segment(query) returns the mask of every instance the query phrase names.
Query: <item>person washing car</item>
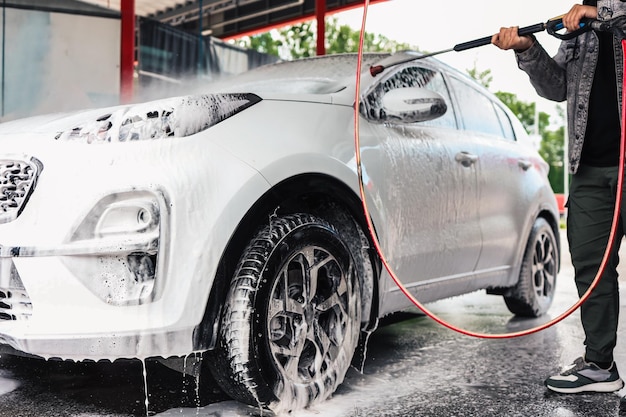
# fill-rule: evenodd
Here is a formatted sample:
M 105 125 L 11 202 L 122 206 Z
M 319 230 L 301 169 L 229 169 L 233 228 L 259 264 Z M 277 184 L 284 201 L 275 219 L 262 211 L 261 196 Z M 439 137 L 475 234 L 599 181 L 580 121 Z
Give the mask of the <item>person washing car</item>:
M 568 202 L 567 234 L 578 293 L 581 297 L 592 283 L 601 263 L 609 237 L 615 203 L 620 151 L 620 122 L 623 73 L 621 42 L 610 32 L 588 31 L 572 39 L 563 40 L 555 57 L 551 58 L 533 36 L 518 36 L 517 27 L 503 28 L 492 37 L 492 43 L 503 50 L 514 50 L 519 67 L 528 74 L 532 85 L 540 96 L 555 101 L 567 101 L 570 173 L 573 174 Z M 581 307 L 581 320 L 585 335 L 585 353 L 559 374 L 547 378 L 545 384 L 550 390 L 562 393 L 601 392 L 617 391 L 624 386 L 614 360 L 619 309 L 619 296 L 617 267 L 619 246 L 625 230 L 624 218 L 621 217 L 610 259 L 601 279 L 589 298 Z M 576 4 L 563 17 L 563 23 L 568 31 L 575 31 L 584 17 L 604 21 L 626 14 L 626 2 L 622 0 L 586 0 L 581 4 Z

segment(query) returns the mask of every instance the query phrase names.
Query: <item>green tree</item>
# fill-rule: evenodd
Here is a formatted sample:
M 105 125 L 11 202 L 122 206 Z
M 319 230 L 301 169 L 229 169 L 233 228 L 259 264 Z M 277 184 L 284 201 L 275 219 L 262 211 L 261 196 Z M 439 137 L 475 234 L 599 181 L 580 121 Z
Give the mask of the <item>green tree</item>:
M 475 60 L 473 68 L 469 69 L 466 69 L 467 73 L 475 80 L 483 86 L 489 90 L 490 85 L 493 80 L 493 76 L 491 74 L 491 70 L 489 69 L 483 71 L 479 71 Z
M 302 23 L 265 33 L 239 39 L 235 42 L 240 46 L 275 55 L 285 59 L 295 59 L 316 56 L 317 21 L 307 21 Z M 327 54 L 358 52 L 361 31 L 353 29 L 348 25 L 339 25 L 337 18 L 328 18 L 325 24 L 325 48 Z M 418 49 L 408 44 L 394 41 L 382 35 L 364 32 L 363 47 L 365 52 L 395 52 L 399 50 Z
M 539 152 L 544 159 L 550 165 L 550 169 L 548 177 L 553 190 L 556 193 L 564 193 L 565 158 L 564 151 L 564 134 L 565 127 L 561 126 L 556 130 L 552 131 L 546 130 L 542 136 L 542 139 Z
M 277 56 L 279 56 L 279 51 L 282 46 L 282 41 L 278 39 L 274 39 L 271 32 L 266 32 L 254 36 L 248 37 L 246 46 L 247 48 L 255 50 L 259 52 Z
M 314 56 L 316 55 L 316 25 L 314 21 L 307 21 L 281 30 L 279 33 L 280 35 L 279 40 L 282 44 L 287 46 L 292 58 L 302 58 Z

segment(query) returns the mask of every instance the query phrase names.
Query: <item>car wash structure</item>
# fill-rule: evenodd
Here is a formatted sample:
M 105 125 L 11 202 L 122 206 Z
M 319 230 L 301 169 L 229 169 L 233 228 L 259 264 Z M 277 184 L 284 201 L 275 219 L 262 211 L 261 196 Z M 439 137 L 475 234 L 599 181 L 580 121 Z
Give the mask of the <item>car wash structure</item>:
M 122 22 L 121 53 L 121 96 L 123 100 L 132 98 L 134 54 L 135 49 L 133 24 L 137 20 L 136 16 L 158 22 L 172 28 L 180 29 L 189 34 L 196 34 L 198 39 L 197 58 L 199 69 L 204 65 L 206 48 L 202 45 L 206 36 L 221 39 L 228 39 L 265 32 L 275 28 L 313 19 L 317 20 L 317 55 L 325 55 L 325 27 L 324 20 L 326 15 L 364 5 L 362 0 L 283 0 L 279 1 L 259 0 L 197 0 L 193 1 L 167 0 L 152 1 L 148 0 L 85 0 L 88 2 L 108 7 L 116 7 L 115 3 L 119 4 Z M 385 0 L 375 0 L 370 3 L 380 2 Z
M 150 98 L 143 92 L 159 90 L 162 95 L 174 95 L 182 82 L 196 77 L 207 83 L 218 74 L 243 72 L 256 66 L 275 61 L 276 57 L 237 47 L 225 41 L 233 38 L 265 32 L 275 28 L 313 19 L 318 21 L 317 55 L 324 55 L 324 18 L 329 14 L 364 6 L 361 0 L 76 0 L 0 0 L 1 26 L 0 75 L 2 82 L 0 93 L 0 122 L 37 114 L 124 103 Z

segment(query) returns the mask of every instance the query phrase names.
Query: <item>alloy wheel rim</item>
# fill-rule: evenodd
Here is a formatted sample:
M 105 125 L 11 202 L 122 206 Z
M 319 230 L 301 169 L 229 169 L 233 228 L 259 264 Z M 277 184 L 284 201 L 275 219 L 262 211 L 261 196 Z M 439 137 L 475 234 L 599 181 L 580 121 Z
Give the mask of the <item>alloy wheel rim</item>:
M 538 236 L 535 242 L 531 269 L 534 289 L 536 294 L 540 300 L 549 299 L 553 296 L 556 277 L 556 253 L 552 239 L 546 232 L 542 232 Z
M 352 266 L 346 271 L 335 257 L 325 249 L 315 246 L 308 246 L 296 252 L 279 271 L 270 293 L 267 316 L 267 332 L 271 356 L 282 380 L 297 383 L 307 383 L 319 378 L 333 369 L 333 364 L 337 358 L 349 327 L 351 286 L 350 277 Z

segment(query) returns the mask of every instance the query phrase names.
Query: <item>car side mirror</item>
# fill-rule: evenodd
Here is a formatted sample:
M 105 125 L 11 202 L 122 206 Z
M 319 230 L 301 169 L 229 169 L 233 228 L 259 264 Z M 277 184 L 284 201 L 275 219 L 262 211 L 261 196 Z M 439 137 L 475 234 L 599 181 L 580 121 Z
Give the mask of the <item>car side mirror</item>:
M 440 94 L 424 88 L 419 88 L 412 87 L 408 88 L 400 88 L 391 90 L 384 94 L 382 101 L 382 105 L 386 121 L 394 121 L 406 123 L 422 122 L 435 119 L 445 114 L 447 110 L 447 106 L 445 100 Z

